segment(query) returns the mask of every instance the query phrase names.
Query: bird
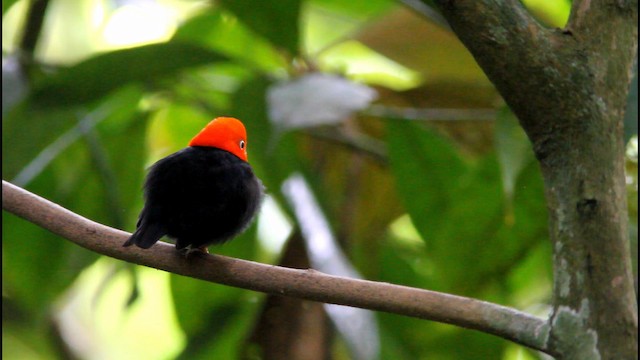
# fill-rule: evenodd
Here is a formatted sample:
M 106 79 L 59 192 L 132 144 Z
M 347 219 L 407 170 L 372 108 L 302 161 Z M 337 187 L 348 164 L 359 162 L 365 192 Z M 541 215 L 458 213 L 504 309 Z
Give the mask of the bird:
M 261 181 L 257 178 L 248 162 L 246 129 L 241 121 L 232 117 L 217 117 L 208 123 L 189 143 L 187 147 L 159 160 L 150 168 L 145 180 L 144 189 L 145 202 L 137 221 L 136 230 L 122 246 L 126 247 L 134 245 L 147 250 L 164 236 L 174 239 L 176 249 L 186 256 L 195 251 L 208 253 L 207 246 L 224 243 L 241 233 L 250 225 L 261 205 L 264 194 L 264 187 Z

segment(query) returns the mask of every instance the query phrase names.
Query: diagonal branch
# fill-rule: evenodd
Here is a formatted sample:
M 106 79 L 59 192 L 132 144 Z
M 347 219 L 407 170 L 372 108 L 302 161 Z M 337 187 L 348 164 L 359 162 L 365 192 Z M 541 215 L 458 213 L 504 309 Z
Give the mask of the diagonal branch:
M 572 84 L 557 67 L 564 66 L 559 59 L 562 51 L 568 50 L 567 42 L 571 41 L 571 37 L 565 34 L 559 29 L 547 29 L 541 26 L 526 10 L 519 0 L 491 1 L 447 1 L 441 0 L 436 3 L 458 37 L 469 50 L 483 70 L 518 117 L 522 126 L 532 140 L 536 152 L 540 145 L 536 143 L 537 136 L 550 128 L 544 116 L 547 109 L 542 107 L 530 109 L 530 103 L 539 103 L 562 102 L 566 96 L 568 83 Z M 554 88 L 547 85 L 554 84 Z
M 161 242 L 149 249 L 125 248 L 121 246 L 129 234 L 86 219 L 58 205 L 3 180 L 2 189 L 2 205 L 4 209 L 92 251 L 121 260 L 207 281 L 273 294 L 290 296 L 315 301 L 365 308 L 451 324 L 492 334 L 534 349 L 547 352 L 548 325 L 544 320 L 508 307 L 464 297 L 403 286 L 327 275 L 311 269 L 299 270 L 264 264 L 216 255 L 199 254 L 185 259 L 171 245 Z

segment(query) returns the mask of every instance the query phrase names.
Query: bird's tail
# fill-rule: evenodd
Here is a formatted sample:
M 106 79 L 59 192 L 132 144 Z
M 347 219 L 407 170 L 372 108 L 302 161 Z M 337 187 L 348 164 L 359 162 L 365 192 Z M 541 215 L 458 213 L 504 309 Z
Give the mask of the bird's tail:
M 132 235 L 123 245 L 123 247 L 127 247 L 135 244 L 137 246 L 141 248 L 146 249 L 150 247 L 157 242 L 160 238 L 166 234 L 166 230 L 156 224 L 149 224 L 141 223 L 136 230 Z

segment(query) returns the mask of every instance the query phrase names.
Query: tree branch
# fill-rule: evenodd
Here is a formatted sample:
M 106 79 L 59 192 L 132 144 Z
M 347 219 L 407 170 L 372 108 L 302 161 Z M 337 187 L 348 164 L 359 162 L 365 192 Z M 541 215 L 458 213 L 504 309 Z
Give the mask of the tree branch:
M 561 83 L 570 81 L 564 74 L 554 69 L 558 62 L 558 51 L 563 48 L 567 37 L 559 30 L 546 29 L 536 22 L 518 0 L 492 1 L 441 1 L 436 2 L 457 36 L 470 51 L 478 63 L 520 120 L 521 124 L 532 140 L 537 138 L 539 132 L 549 131 L 550 127 L 540 123 L 546 123 L 546 108 L 532 109 L 528 104 L 546 102 L 560 102 L 565 99 L 567 86 Z M 534 151 L 539 147 L 534 141 Z M 554 84 L 553 89 L 547 84 Z
M 566 29 L 547 29 L 537 23 L 517 0 L 435 0 L 456 34 L 469 50 L 515 114 L 531 141 L 542 172 L 549 213 L 550 237 L 553 244 L 554 278 L 553 310 L 548 347 L 565 359 L 621 359 L 636 358 L 638 351 L 637 302 L 633 288 L 629 250 L 624 162 L 623 117 L 637 46 L 638 0 L 573 0 L 571 14 Z
M 121 245 L 130 234 L 86 219 L 58 205 L 3 180 L 2 187 L 2 207 L 6 210 L 92 251 L 121 260 L 207 281 L 273 294 L 290 296 L 314 301 L 365 308 L 451 324 L 492 334 L 534 349 L 549 353 L 547 342 L 549 326 L 544 320 L 508 307 L 469 298 L 403 286 L 327 275 L 314 270 L 299 270 L 269 265 L 217 255 L 196 254 L 188 258 L 183 257 L 169 244 L 160 242 L 146 251 L 135 247 L 125 248 Z

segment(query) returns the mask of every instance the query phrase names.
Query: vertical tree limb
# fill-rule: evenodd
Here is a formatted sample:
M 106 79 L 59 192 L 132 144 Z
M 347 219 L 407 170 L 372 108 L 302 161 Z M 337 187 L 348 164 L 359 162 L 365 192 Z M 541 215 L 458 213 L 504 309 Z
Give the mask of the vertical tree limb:
M 637 1 L 591 0 L 574 1 L 568 25 L 565 29 L 547 29 L 538 24 L 516 0 L 450 1 L 436 1 L 452 28 L 471 52 L 517 116 L 533 144 L 543 175 L 550 220 L 550 233 L 554 248 L 554 292 L 551 336 L 549 345 L 563 358 L 628 359 L 637 357 L 637 307 L 633 287 L 630 262 L 624 165 L 623 116 L 632 66 L 637 48 Z

